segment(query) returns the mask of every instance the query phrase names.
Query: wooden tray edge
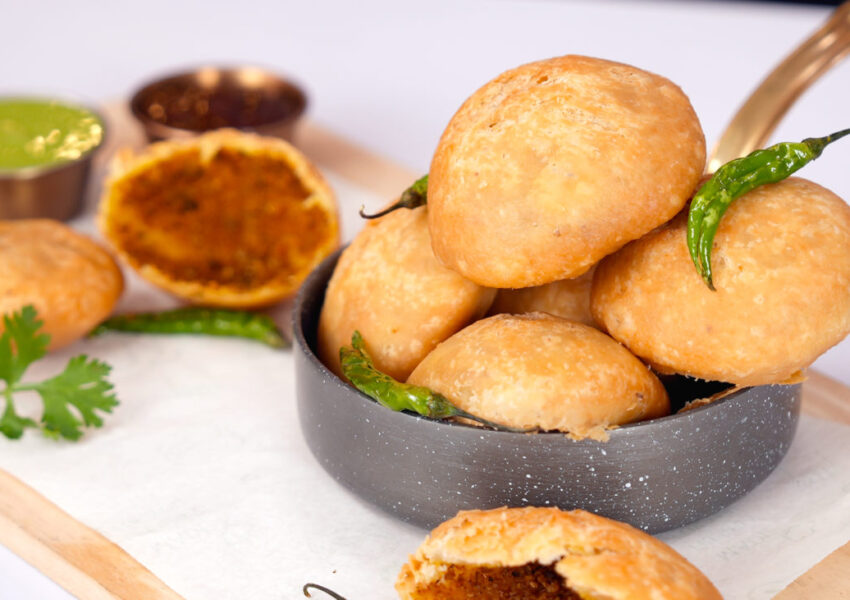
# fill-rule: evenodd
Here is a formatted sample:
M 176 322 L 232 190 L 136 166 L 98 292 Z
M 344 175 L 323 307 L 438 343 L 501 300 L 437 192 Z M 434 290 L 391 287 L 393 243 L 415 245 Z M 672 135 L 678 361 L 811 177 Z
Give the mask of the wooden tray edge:
M 16 478 L 0 469 L 0 542 L 70 593 L 85 600 L 183 600 L 178 595 L 121 548 L 100 534 L 80 522 Z

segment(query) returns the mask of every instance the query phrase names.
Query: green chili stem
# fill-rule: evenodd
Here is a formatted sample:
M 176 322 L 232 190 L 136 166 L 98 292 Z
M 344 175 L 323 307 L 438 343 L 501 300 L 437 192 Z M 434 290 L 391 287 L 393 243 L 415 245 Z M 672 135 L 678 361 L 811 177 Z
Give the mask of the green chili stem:
M 303 586 L 302 590 L 305 597 L 312 597 L 308 590 L 313 589 L 318 590 L 327 594 L 336 600 L 345 600 L 347 599 L 328 588 L 321 585 L 316 584 L 312 583 L 308 583 Z
M 411 411 L 423 416 L 436 419 L 455 417 L 465 418 L 497 430 L 523 433 L 531 431 L 498 424 L 469 413 L 457 407 L 442 395 L 425 387 L 400 382 L 377 369 L 366 351 L 364 340 L 358 330 L 352 334 L 352 346 L 340 348 L 340 357 L 343 374 L 356 388 L 385 407 L 395 411 Z
M 416 181 L 401 194 L 400 198 L 396 203 L 377 213 L 368 216 L 364 211 L 365 207 L 361 207 L 359 214 L 363 219 L 375 219 L 401 208 L 413 209 L 427 204 L 427 195 L 428 175 L 425 175 Z
M 252 312 L 190 307 L 155 313 L 142 313 L 121 315 L 110 318 L 98 325 L 89 335 L 96 336 L 108 331 L 114 331 L 161 334 L 196 334 L 233 337 L 239 337 L 256 340 L 275 348 L 285 347 L 288 342 L 270 317 Z
M 453 406 L 453 411 L 450 416 L 469 419 L 496 430 L 518 433 L 528 433 L 536 431 L 536 428 L 527 429 L 508 427 L 471 414 L 463 410 Z
M 819 157 L 825 147 L 835 141 L 850 134 L 850 128 L 849 128 L 818 138 L 807 138 L 802 141 L 802 143 L 810 147 L 813 153 L 815 158 Z

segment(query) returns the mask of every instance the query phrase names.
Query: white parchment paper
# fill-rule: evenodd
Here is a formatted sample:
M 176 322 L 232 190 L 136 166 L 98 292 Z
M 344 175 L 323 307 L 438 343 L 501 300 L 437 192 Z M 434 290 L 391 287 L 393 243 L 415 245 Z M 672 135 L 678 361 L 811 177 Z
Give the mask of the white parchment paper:
M 101 430 L 90 431 L 80 443 L 56 443 L 31 433 L 18 443 L 0 439 L 0 465 L 76 517 L 117 543 L 188 600 L 234 599 L 271 600 L 299 598 L 301 585 L 310 580 L 330 586 L 353 600 L 394 598 L 393 583 L 402 564 L 427 533 L 397 521 L 357 499 L 333 481 L 314 460 L 301 436 L 295 407 L 293 362 L 290 351 L 275 351 L 248 341 L 194 337 L 113 335 L 81 342 L 42 361 L 28 376 L 39 377 L 57 373 L 70 355 L 84 352 L 110 362 L 121 405 Z M 707 574 L 728 599 L 768 599 L 850 537 L 850 427 L 803 416 L 795 442 L 778 470 L 751 494 L 712 518 L 661 536 Z M 330 178 L 339 195 L 347 238 L 358 226 L 355 211 L 364 202 L 372 209 L 386 202 L 340 179 Z M 128 273 L 128 290 L 119 309 L 145 310 L 167 308 L 175 302 Z M 288 305 L 273 314 L 288 326 Z M 89 219 L 76 224 L 92 231 Z

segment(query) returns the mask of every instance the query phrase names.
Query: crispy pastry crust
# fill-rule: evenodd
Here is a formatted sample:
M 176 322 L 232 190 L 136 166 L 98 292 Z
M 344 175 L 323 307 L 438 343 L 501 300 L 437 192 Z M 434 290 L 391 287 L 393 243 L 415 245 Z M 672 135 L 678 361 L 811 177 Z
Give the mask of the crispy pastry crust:
M 91 239 L 58 222 L 50 220 L 19 220 L 0 222 L 0 314 L 8 314 L 30 304 L 36 308 L 39 317 L 44 323 L 42 331 L 51 335 L 50 348 L 55 349 L 66 345 L 81 337 L 110 314 L 123 289 L 123 280 L 120 270 L 108 252 Z
M 696 271 L 686 248 L 686 213 L 668 225 L 631 244 L 604 261 L 597 270 L 592 291 L 592 308 L 595 318 L 609 333 L 662 372 L 673 372 L 744 385 L 780 384 L 850 333 L 850 207 L 827 189 L 797 177 L 758 188 L 731 204 L 717 231 L 712 258 L 716 293 L 708 289 Z
M 428 189 L 429 221 L 435 254 L 445 264 L 478 284 L 500 288 L 528 287 L 579 276 L 600 259 L 672 218 L 686 204 L 705 165 L 705 140 L 697 117 L 686 95 L 669 80 L 630 66 L 589 57 L 565 56 L 527 64 L 504 73 L 475 92 L 454 115 L 443 134 L 431 163 Z
M 539 286 L 516 289 L 503 289 L 499 290 L 488 314 L 522 314 L 534 312 L 543 312 L 591 326 L 596 326 L 590 310 L 590 296 L 595 266 L 577 278 L 557 281 Z
M 99 227 L 121 258 L 150 282 L 192 303 L 248 308 L 269 305 L 292 295 L 312 268 L 339 245 L 339 224 L 333 192 L 318 171 L 301 152 L 283 140 L 245 133 L 230 129 L 221 129 L 193 138 L 153 143 L 138 154 L 126 149 L 117 154 L 111 166 L 111 172 L 105 184 L 98 215 Z M 207 163 L 222 149 L 236 150 L 253 156 L 277 158 L 288 167 L 309 194 L 300 205 L 302 209 L 320 207 L 327 221 L 326 235 L 320 239 L 311 240 L 312 245 L 296 264 L 287 266 L 286 276 L 275 278 L 262 285 L 257 285 L 247 288 L 214 281 L 201 281 L 176 277 L 153 262 L 141 260 L 125 247 L 121 221 L 125 208 L 118 183 L 195 149 L 199 151 L 201 164 Z M 279 235 L 295 240 L 304 233 L 284 230 Z
M 402 600 L 418 600 L 417 591 L 439 580 L 448 564 L 513 567 L 535 562 L 553 566 L 569 587 L 586 600 L 722 600 L 718 591 L 702 573 L 666 544 L 628 525 L 579 510 L 565 512 L 555 508 L 503 508 L 486 511 L 464 511 L 436 528 L 402 569 L 397 580 L 396 588 Z
M 377 367 L 398 379 L 404 380 L 426 355 L 438 344 L 472 321 L 483 316 L 493 299 L 496 290 L 482 288 L 443 266 L 436 260 L 431 249 L 425 207 L 412 210 L 399 210 L 367 224 L 341 256 L 328 286 L 319 322 L 319 348 L 322 359 L 335 373 L 340 374 L 339 351 L 341 346 L 350 345 L 353 330 L 359 330 Z
M 588 437 L 604 438 L 607 427 L 666 415 L 669 411 L 668 395 L 657 377 L 622 345 L 594 328 L 542 313 L 523 315 L 498 315 L 473 323 L 441 344 L 418 365 L 409 378 L 409 382 L 425 386 L 442 394 L 462 409 L 481 417 L 514 427 L 564 431 L 577 438 Z

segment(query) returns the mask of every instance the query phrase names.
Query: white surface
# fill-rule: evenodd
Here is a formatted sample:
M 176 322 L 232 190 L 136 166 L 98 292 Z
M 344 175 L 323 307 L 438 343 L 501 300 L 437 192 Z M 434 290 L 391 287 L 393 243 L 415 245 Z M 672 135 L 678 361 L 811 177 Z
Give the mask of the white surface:
M 0 544 L 0 600 L 28 600 L 32 599 L 47 600 L 67 600 L 73 597 L 53 582 L 9 550 L 4 546 Z
M 124 96 L 144 78 L 183 66 L 205 62 L 253 62 L 277 68 L 300 79 L 310 92 L 312 117 L 362 144 L 424 173 L 436 140 L 449 117 L 469 92 L 503 69 L 530 60 L 563 53 L 583 53 L 628 62 L 668 76 L 690 94 L 711 146 L 739 104 L 760 79 L 790 48 L 809 34 L 826 17 L 827 9 L 763 4 L 666 2 L 485 2 L 368 0 L 364 2 L 250 2 L 211 3 L 152 0 L 142 3 L 100 3 L 93 0 L 47 3 L 0 0 L 5 27 L 0 42 L 0 91 L 63 91 L 97 100 Z M 847 127 L 846 98 L 850 97 L 850 61 L 838 66 L 801 99 L 775 135 L 775 139 L 798 139 Z M 68 597 L 34 574 L 29 581 L 18 560 L 0 551 L 0 599 Z M 838 143 L 802 174 L 850 199 L 850 145 Z M 850 341 L 846 341 L 817 361 L 820 369 L 850 384 Z M 5 465 L 6 445 L 0 448 L 0 464 Z M 29 439 L 22 447 L 44 442 Z

